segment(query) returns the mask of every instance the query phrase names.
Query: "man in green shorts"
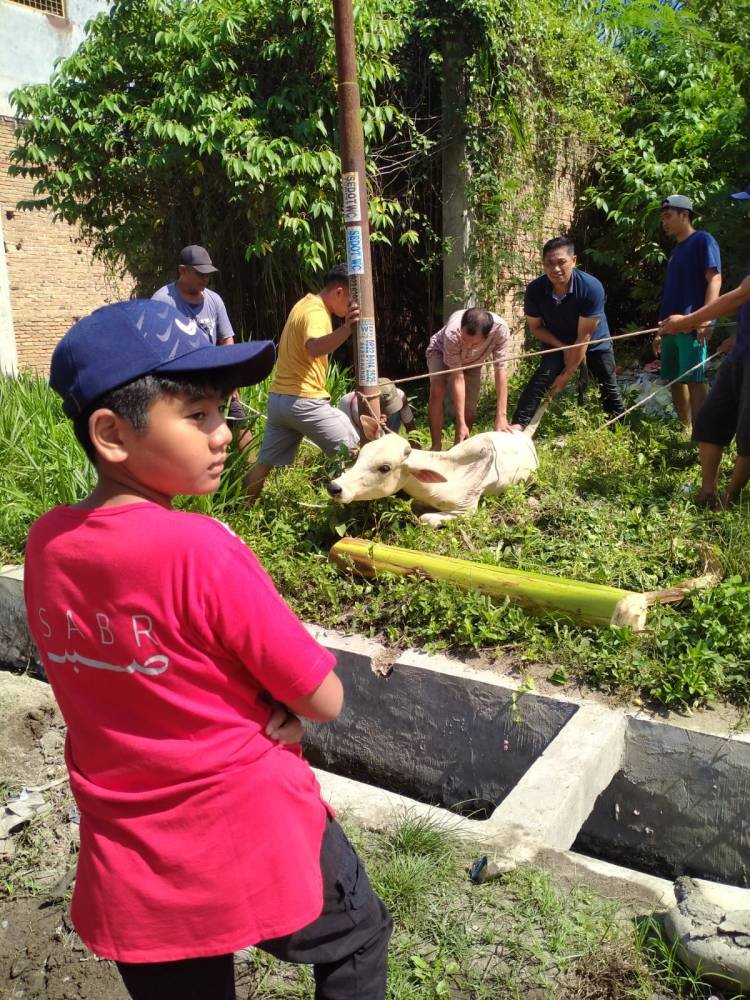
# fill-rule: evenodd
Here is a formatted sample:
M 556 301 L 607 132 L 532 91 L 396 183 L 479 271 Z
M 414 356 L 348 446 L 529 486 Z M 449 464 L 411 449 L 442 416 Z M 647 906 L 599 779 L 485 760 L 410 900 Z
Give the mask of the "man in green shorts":
M 716 240 L 705 231 L 693 229 L 692 221 L 695 215 L 692 200 L 678 193 L 665 198 L 660 205 L 661 224 L 665 233 L 677 241 L 669 256 L 661 300 L 659 316 L 660 321 L 673 314 L 690 314 L 713 302 L 719 295 L 721 287 L 721 264 L 720 251 Z M 655 352 L 661 353 L 661 378 L 667 383 L 679 378 L 671 388 L 672 400 L 681 424 L 686 431 L 690 430 L 707 395 L 705 368 L 701 364 L 707 357 L 706 340 L 712 326 L 708 322 L 688 332 L 654 337 Z

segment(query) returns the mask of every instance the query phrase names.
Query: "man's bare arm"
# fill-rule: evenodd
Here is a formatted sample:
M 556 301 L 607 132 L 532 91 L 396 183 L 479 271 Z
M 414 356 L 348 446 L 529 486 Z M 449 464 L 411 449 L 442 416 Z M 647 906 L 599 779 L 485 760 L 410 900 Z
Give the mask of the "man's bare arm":
M 549 329 L 544 326 L 544 320 L 540 317 L 533 317 L 526 315 L 526 321 L 532 335 L 538 340 L 551 347 L 559 347 L 563 346 L 563 342 L 556 337 Z
M 721 295 L 712 302 L 693 313 L 685 315 L 677 314 L 668 317 L 660 323 L 661 332 L 668 334 L 687 332 L 706 322 L 720 317 L 734 314 L 741 306 L 750 299 L 750 276 L 747 276 L 741 284 L 731 291 Z
M 508 431 L 510 428 L 507 418 L 507 404 L 508 392 L 507 369 L 503 368 L 495 367 L 495 385 L 497 398 L 495 420 L 493 429 L 496 431 Z
M 454 371 L 449 375 L 455 413 L 455 424 L 456 430 L 455 439 L 455 443 L 459 443 L 469 437 L 469 430 L 466 422 L 465 409 L 465 379 L 463 371 Z
M 714 268 L 710 268 L 706 270 L 705 275 L 707 285 L 704 300 L 704 305 L 709 305 L 718 298 L 721 290 L 722 277 L 721 273 Z M 704 341 L 709 337 L 712 327 L 710 321 L 700 324 L 697 328 L 697 336 L 700 341 Z
M 340 681 L 335 672 L 331 671 L 311 694 L 288 703 L 287 707 L 295 714 L 314 721 L 331 721 L 339 715 L 343 706 L 343 689 Z
M 353 331 L 353 325 L 358 321 L 360 313 L 358 304 L 350 302 L 344 322 L 340 327 L 331 333 L 321 337 L 311 337 L 305 341 L 306 350 L 310 356 L 314 358 L 331 353 L 348 340 Z

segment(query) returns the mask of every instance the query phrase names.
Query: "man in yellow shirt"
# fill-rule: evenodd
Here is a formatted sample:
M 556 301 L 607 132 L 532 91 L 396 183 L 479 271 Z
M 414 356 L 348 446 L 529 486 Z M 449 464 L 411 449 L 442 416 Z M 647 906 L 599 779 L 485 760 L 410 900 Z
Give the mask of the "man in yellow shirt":
M 351 448 L 359 447 L 359 434 L 342 411 L 332 407 L 326 387 L 328 355 L 348 339 L 359 316 L 358 306 L 350 298 L 346 265 L 336 265 L 327 275 L 324 286 L 319 293 L 307 295 L 296 303 L 289 314 L 280 339 L 275 375 L 269 395 L 267 421 L 257 463 L 250 471 L 245 482 L 251 503 L 257 498 L 271 469 L 293 463 L 303 437 L 308 437 L 330 456 L 336 454 L 342 445 Z M 344 323 L 332 332 L 332 316 L 344 318 Z

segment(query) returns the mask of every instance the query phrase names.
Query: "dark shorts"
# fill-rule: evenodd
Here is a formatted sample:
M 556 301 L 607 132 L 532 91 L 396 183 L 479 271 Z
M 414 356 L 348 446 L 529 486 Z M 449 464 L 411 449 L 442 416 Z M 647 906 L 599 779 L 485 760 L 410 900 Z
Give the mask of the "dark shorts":
M 724 447 L 736 436 L 737 453 L 742 458 L 750 457 L 750 363 L 736 362 L 725 360 L 720 368 L 715 382 L 695 421 L 692 440 Z

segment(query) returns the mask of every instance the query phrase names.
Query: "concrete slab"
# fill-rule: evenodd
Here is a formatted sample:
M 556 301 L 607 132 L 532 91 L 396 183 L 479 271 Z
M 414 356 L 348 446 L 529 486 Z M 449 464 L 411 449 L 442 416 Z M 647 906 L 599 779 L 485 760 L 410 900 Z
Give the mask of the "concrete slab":
M 605 856 L 603 861 L 580 860 L 593 874 L 606 870 L 607 861 L 633 862 L 655 875 L 688 873 L 745 884 L 749 881 L 750 827 L 745 807 L 750 789 L 750 734 L 711 733 L 711 713 L 691 717 L 689 729 L 672 716 L 663 721 L 645 717 L 642 710 L 613 709 L 578 698 L 552 697 L 522 690 L 514 679 L 443 657 L 407 650 L 393 663 L 393 652 L 372 641 L 310 626 L 310 631 L 336 654 L 349 702 L 341 719 L 331 725 L 310 728 L 310 759 L 333 761 L 344 776 L 323 775 L 323 784 L 366 822 L 375 823 L 381 812 L 407 809 L 438 818 L 461 835 L 491 846 L 498 856 L 513 864 L 552 849 L 559 861 L 571 845 Z M 0 573 L 0 662 L 18 668 L 37 662 L 25 622 L 21 567 L 3 567 Z M 464 807 L 464 816 L 439 806 Z M 361 778 L 367 772 L 369 784 L 346 779 Z
M 496 810 L 492 817 L 493 825 L 505 823 L 528 830 L 534 839 L 548 847 L 566 850 L 572 846 L 581 828 L 594 808 L 597 798 L 609 785 L 621 766 L 627 726 L 626 714 L 595 705 L 580 707 Z

